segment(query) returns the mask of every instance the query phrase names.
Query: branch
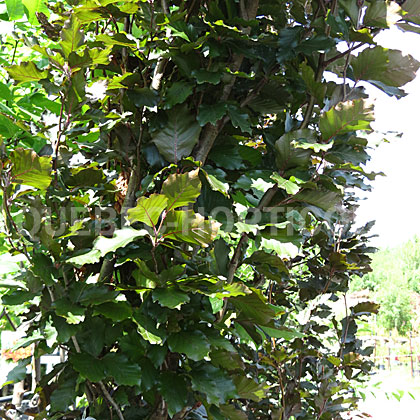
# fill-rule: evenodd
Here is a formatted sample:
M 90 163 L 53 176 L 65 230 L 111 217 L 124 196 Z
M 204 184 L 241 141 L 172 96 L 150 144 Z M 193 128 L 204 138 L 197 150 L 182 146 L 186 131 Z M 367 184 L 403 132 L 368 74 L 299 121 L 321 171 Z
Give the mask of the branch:
M 116 411 L 119 419 L 121 420 L 125 420 L 120 408 L 119 407 L 118 405 L 109 393 L 102 381 L 97 382 L 100 386 L 103 393 L 105 397 L 114 408 Z
M 248 237 L 247 233 L 243 233 L 236 247 L 228 268 L 227 284 L 232 284 L 236 271 L 241 264 L 243 257 L 248 246 L 248 242 L 247 241 Z M 256 209 L 261 211 L 269 205 L 278 190 L 278 186 L 276 185 L 267 190 L 261 199 Z M 226 312 L 228 299 L 226 299 L 224 303 L 223 307 L 219 313 L 218 322 L 222 320 Z
M 223 121 L 215 126 L 209 123 L 205 127 L 195 154 L 194 158 L 204 164 L 210 151 L 217 137 L 224 125 Z M 250 0 L 248 5 L 246 7 L 243 0 L 240 2 L 241 8 L 241 17 L 245 20 L 252 20 L 256 18 L 259 5 L 259 0 Z M 226 101 L 230 95 L 237 78 L 237 75 L 231 75 L 230 80 L 224 86 L 220 100 L 222 102 Z M 230 67 L 233 72 L 239 71 L 244 58 L 244 54 L 234 54 Z M 243 29 L 244 34 L 249 35 L 251 28 L 247 28 Z
M 365 44 L 362 42 L 360 42 L 347 50 L 341 53 L 340 53 L 328 60 L 324 61 L 323 66 L 324 64 L 324 69 L 337 60 L 344 57 L 345 56 L 351 52 L 359 48 Z

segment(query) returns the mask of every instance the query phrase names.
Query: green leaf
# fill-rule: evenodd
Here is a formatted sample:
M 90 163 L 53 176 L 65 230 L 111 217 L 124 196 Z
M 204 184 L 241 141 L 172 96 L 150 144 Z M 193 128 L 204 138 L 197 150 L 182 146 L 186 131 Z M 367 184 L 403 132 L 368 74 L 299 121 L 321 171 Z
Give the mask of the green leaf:
M 317 35 L 304 41 L 296 47 L 295 51 L 309 55 L 317 51 L 324 52 L 328 51 L 336 45 L 336 40 L 330 37 L 323 35 Z
M 165 128 L 162 129 L 153 134 L 152 141 L 156 146 L 161 154 L 167 161 L 176 163 L 182 158 L 190 155 L 194 147 L 198 141 L 201 129 L 200 125 L 196 122 L 193 114 L 185 107 L 177 107 L 168 111 L 168 122 Z
M 160 387 L 162 395 L 166 402 L 168 407 L 168 412 L 171 417 L 175 414 L 183 409 L 187 405 L 188 399 L 187 385 L 186 381 L 184 377 L 173 372 L 166 371 L 162 373 L 160 377 Z
M 23 62 L 18 65 L 13 65 L 5 68 L 8 73 L 16 82 L 20 83 L 36 81 L 47 78 L 48 74 L 48 70 L 39 70 L 33 61 Z
M 117 385 L 136 386 L 140 386 L 142 373 L 140 366 L 128 360 L 127 356 L 123 354 L 119 353 L 113 352 L 106 354 L 102 361 L 104 365 L 105 376 L 111 377 L 115 381 Z
M 198 84 L 208 83 L 216 85 L 220 82 L 221 79 L 223 74 L 220 72 L 214 72 L 202 69 L 198 70 L 192 70 L 191 75 L 196 79 Z
M 97 382 L 105 378 L 105 374 L 104 369 L 104 365 L 102 361 L 86 353 L 78 353 L 72 354 L 69 357 L 70 362 L 74 369 L 87 379 L 93 382 Z
M 282 177 L 276 173 L 273 173 L 270 178 L 274 180 L 277 184 L 279 188 L 286 190 L 287 193 L 291 195 L 295 195 L 300 189 L 298 185 L 293 182 Z
M 257 271 L 261 274 L 265 275 L 268 278 L 280 282 L 284 281 L 284 277 L 281 273 L 288 275 L 288 270 L 284 263 L 282 259 L 276 255 L 267 253 L 267 252 L 260 250 L 254 252 L 250 257 L 245 259 L 244 263 L 250 264 L 256 266 Z
M 300 192 L 294 196 L 294 200 L 304 202 L 321 208 L 326 211 L 334 210 L 336 204 L 340 202 L 341 198 L 341 195 L 335 192 L 326 190 L 311 190 L 307 189 Z
M 49 10 L 48 9 L 42 0 L 22 0 L 25 9 L 25 13 L 27 17 L 29 23 L 32 25 L 36 24 L 37 20 L 36 15 L 37 12 L 46 12 Z
M 287 342 L 296 338 L 303 338 L 305 334 L 303 334 L 298 331 L 293 330 L 289 328 L 283 327 L 273 328 L 265 326 L 261 326 L 260 328 L 269 336 L 274 338 L 278 338 L 285 339 Z
M 199 178 L 199 168 L 182 174 L 172 174 L 164 181 L 162 188 L 162 194 L 167 198 L 168 202 L 167 209 L 168 211 L 194 203 L 201 192 L 201 182 Z
M 116 322 L 122 321 L 131 317 L 132 315 L 132 311 L 131 307 L 128 302 L 120 301 L 115 302 L 107 302 L 102 304 L 95 307 L 94 315 L 101 314 L 106 317 Z
M 380 308 L 380 304 L 373 302 L 365 301 L 367 302 L 363 302 L 359 303 L 352 308 L 354 314 L 357 315 L 365 314 L 369 314 L 374 313 L 372 314 L 377 314 Z
M 228 183 L 225 183 L 219 180 L 215 175 L 211 174 L 206 171 L 202 169 L 201 170 L 201 171 L 205 176 L 210 186 L 210 187 L 213 191 L 217 191 L 223 194 L 224 196 L 228 197 L 229 185 Z M 216 173 L 218 172 L 214 171 L 212 172 Z
M 249 321 L 252 321 L 258 324 L 263 325 L 268 324 L 276 316 L 277 312 L 273 307 L 269 305 L 265 297 L 260 293 L 253 290 L 252 294 L 230 298 L 230 301 L 240 312 L 238 319 Z
M 189 358 L 195 361 L 199 361 L 204 359 L 208 354 L 210 350 L 210 344 L 205 335 L 200 331 L 182 331 L 182 332 L 169 336 L 168 340 L 168 344 L 170 351 L 185 354 Z
M 131 89 L 127 90 L 127 95 L 130 100 L 136 107 L 140 108 L 144 106 L 149 107 L 154 107 L 158 104 L 160 100 L 158 92 L 155 90 L 147 88 L 137 88 L 135 89 Z
M 315 73 L 313 69 L 305 63 L 302 63 L 301 66 L 302 77 L 309 92 L 316 99 L 318 104 L 323 105 L 324 102 L 327 85 L 324 84 L 315 80 Z
M 95 240 L 92 250 L 87 253 L 76 256 L 68 259 L 67 262 L 77 265 L 91 264 L 99 261 L 101 257 L 105 256 L 108 252 L 114 252 L 118 249 L 124 247 L 138 238 L 148 234 L 147 230 L 137 230 L 130 227 L 124 227 L 124 228 L 116 230 L 112 238 L 108 238 L 101 236 Z
M 236 389 L 234 384 L 231 379 L 221 370 L 209 364 L 205 364 L 192 370 L 191 373 L 193 390 L 203 393 L 208 402 L 217 406 L 225 403 L 230 399 L 236 397 Z
M 106 34 L 100 34 L 96 36 L 96 40 L 102 42 L 106 45 L 114 46 L 119 45 L 117 46 L 122 46 L 134 48 L 136 47 L 136 42 L 133 40 L 128 38 L 126 34 L 121 32 L 111 36 L 111 35 Z
M 377 47 L 364 49 L 357 57 L 353 58 L 352 63 L 353 72 L 355 81 L 365 80 L 370 82 L 379 88 L 385 91 L 381 84 L 392 87 L 400 87 L 413 80 L 420 65 L 419 62 L 409 55 L 405 56 L 399 51 L 386 49 L 380 46 L 375 46 Z
M 10 21 L 15 20 L 19 20 L 24 14 L 24 9 L 23 5 L 22 0 L 5 0 L 7 12 Z
M 352 22 L 354 26 L 358 26 L 359 14 L 359 9 L 358 4 L 356 1 L 352 0 L 339 0 L 339 3 L 346 13 L 351 19 Z
M 2 386 L 12 383 L 17 383 L 25 379 L 27 370 L 27 365 L 29 364 L 30 360 L 30 359 L 26 360 L 26 359 L 19 361 L 17 366 L 16 366 L 8 373 L 5 384 L 2 384 Z
M 393 25 L 401 19 L 401 9 L 396 2 L 386 2 L 379 0 L 374 0 L 368 4 L 366 11 L 363 18 L 363 22 L 364 26 L 368 26 L 373 27 L 382 28 L 386 29 Z
M 370 124 L 374 119 L 372 105 L 367 105 L 364 100 L 354 100 L 356 101 L 342 103 L 324 113 L 321 117 L 319 125 L 323 140 L 328 141 L 337 136 L 342 134 L 359 130 L 371 130 Z
M 153 194 L 148 197 L 141 197 L 138 201 L 136 207 L 129 209 L 127 213 L 130 223 L 138 222 L 142 222 L 151 227 L 155 227 L 158 221 L 160 216 L 167 206 L 168 199 L 165 195 L 159 194 Z
M 310 162 L 311 152 L 312 151 L 295 147 L 294 142 L 302 139 L 307 142 L 311 142 L 315 143 L 316 140 L 314 132 L 308 129 L 298 130 L 289 132 L 280 137 L 275 143 L 276 161 L 279 169 L 283 171 L 295 167 L 304 167 Z
M 158 301 L 161 306 L 167 307 L 171 309 L 178 308 L 183 304 L 190 301 L 189 295 L 179 290 L 174 287 L 168 287 L 164 288 L 155 289 L 152 294 L 153 300 L 154 302 Z
M 206 247 L 215 239 L 218 231 L 219 224 L 213 221 L 207 220 L 199 214 L 195 213 L 191 210 L 186 211 L 170 211 L 165 220 L 163 227 L 163 238 L 184 241 Z
M 51 395 L 51 406 L 54 411 L 61 411 L 65 412 L 75 399 L 76 395 L 77 380 L 75 375 L 63 382 L 60 381 L 58 388 L 54 389 Z
M 180 81 L 181 82 L 176 82 L 171 85 L 166 94 L 165 101 L 165 108 L 172 108 L 174 105 L 182 103 L 192 94 L 194 85 L 191 83 Z
M 239 398 L 250 400 L 257 402 L 264 398 L 265 394 L 264 389 L 267 386 L 259 384 L 252 379 L 242 375 L 234 376 L 234 381 L 237 391 Z
M 73 52 L 77 51 L 84 43 L 84 33 L 81 29 L 81 22 L 72 14 L 71 18 L 66 21 L 61 32 L 61 40 L 60 44 L 66 58 Z
M 222 405 L 219 407 L 220 411 L 225 418 L 231 420 L 248 420 L 248 417 L 245 412 L 242 411 L 238 409 L 233 405 Z
M 252 134 L 252 130 L 251 128 L 249 115 L 245 112 L 236 106 L 232 105 L 228 105 L 228 111 L 231 121 L 232 125 L 236 128 L 240 128 L 241 132 L 246 132 L 250 134 Z
M 155 322 L 149 317 L 143 314 L 138 311 L 134 312 L 134 319 L 137 324 L 139 334 L 147 341 L 151 344 L 161 344 L 164 338 L 166 338 L 166 334 L 161 330 L 157 329 Z
M 214 125 L 218 121 L 226 114 L 227 110 L 227 105 L 224 103 L 217 103 L 215 104 L 204 104 L 200 105 L 197 120 L 201 126 L 205 126 L 208 122 Z
M 13 182 L 31 186 L 38 189 L 44 190 L 51 184 L 51 157 L 40 157 L 32 150 L 20 148 L 16 148 L 11 155 L 11 161 L 13 165 L 12 172 Z

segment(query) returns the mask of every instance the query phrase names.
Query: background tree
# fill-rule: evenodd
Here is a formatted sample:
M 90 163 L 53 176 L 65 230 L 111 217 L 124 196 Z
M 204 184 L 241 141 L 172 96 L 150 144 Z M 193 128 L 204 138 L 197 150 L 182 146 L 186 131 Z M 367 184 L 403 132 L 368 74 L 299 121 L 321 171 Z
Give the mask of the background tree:
M 346 309 L 345 319 L 336 320 L 328 303 L 347 291 L 350 275 L 362 275 L 369 270 L 368 227 L 353 230 L 352 223 L 358 192 L 377 176 L 362 169 L 369 157 L 366 138 L 356 136 L 358 131 L 370 131 L 374 112 L 361 83 L 365 80 L 390 95 L 405 96 L 401 86 L 413 79 L 419 64 L 411 57 L 376 45 L 374 36 L 394 23 L 404 30 L 419 32 L 419 6 L 415 0 L 403 2 L 336 0 L 293 1 L 253 0 L 133 1 L 99 0 L 95 1 L 39 2 L 7 0 L 1 19 L 15 21 L 13 35 L 3 36 L 0 131 L 2 138 L 2 204 L 4 216 L 3 252 L 26 259 L 10 283 L 10 275 L 1 300 L 6 307 L 25 306 L 19 317 L 26 327 L 26 337 L 18 345 L 36 344 L 36 358 L 61 347 L 69 357 L 38 381 L 39 403 L 35 419 L 81 418 L 85 411 L 99 419 L 290 419 L 337 419 L 357 405 L 353 383 L 370 369 L 358 340 L 356 319 L 378 309 L 370 302 Z M 23 379 L 27 358 L 9 376 L 14 380 Z

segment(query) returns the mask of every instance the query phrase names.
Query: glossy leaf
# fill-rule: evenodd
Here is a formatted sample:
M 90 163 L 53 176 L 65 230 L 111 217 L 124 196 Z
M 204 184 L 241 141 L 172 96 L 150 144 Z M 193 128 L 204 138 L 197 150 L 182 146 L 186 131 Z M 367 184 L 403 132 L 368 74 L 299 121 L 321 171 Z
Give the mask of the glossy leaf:
M 162 289 L 155 289 L 152 295 L 154 301 L 158 301 L 160 305 L 173 309 L 181 306 L 181 305 L 190 301 L 189 295 L 173 287 L 169 287 Z
M 98 237 L 94 243 L 93 248 L 87 253 L 72 257 L 67 262 L 78 265 L 91 264 L 98 261 L 109 252 L 114 252 L 118 249 L 124 247 L 135 240 L 148 234 L 147 230 L 138 230 L 128 227 L 126 227 L 115 231 L 112 238 Z
M 167 197 L 161 194 L 153 194 L 148 197 L 141 197 L 138 201 L 136 207 L 128 210 L 128 218 L 131 223 L 138 222 L 142 222 L 151 227 L 155 227 L 158 221 L 160 216 L 167 206 L 168 201 Z
M 218 229 L 218 223 L 213 221 L 207 220 L 201 215 L 190 210 L 186 211 L 170 211 L 165 220 L 163 227 L 163 237 L 167 239 L 173 239 L 203 246 L 204 247 L 208 246 L 216 237 Z
M 285 170 L 290 168 L 304 166 L 308 164 L 311 154 L 310 150 L 306 150 L 301 148 L 297 148 L 293 146 L 293 142 L 301 139 L 307 142 L 315 142 L 315 134 L 310 130 L 304 129 L 302 130 L 292 131 L 285 134 L 276 141 L 275 146 L 277 164 L 280 170 Z
M 162 188 L 162 194 L 168 199 L 167 209 L 168 211 L 194 203 L 196 199 L 200 194 L 201 190 L 201 182 L 198 175 L 199 169 L 194 170 L 183 174 L 172 174 L 164 181 Z
M 370 124 L 373 120 L 373 106 L 368 105 L 362 100 L 355 100 L 357 101 L 343 103 L 338 105 L 325 113 L 321 116 L 320 125 L 320 129 L 322 134 L 322 138 L 327 141 L 341 134 L 358 130 L 371 130 Z

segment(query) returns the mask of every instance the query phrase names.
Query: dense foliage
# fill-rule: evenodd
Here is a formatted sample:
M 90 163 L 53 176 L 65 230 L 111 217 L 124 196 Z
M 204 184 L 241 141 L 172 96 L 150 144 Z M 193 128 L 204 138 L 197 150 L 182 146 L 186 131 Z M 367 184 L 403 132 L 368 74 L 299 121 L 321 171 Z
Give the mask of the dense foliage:
M 373 255 L 371 266 L 372 271 L 361 278 L 354 278 L 351 284 L 351 290 L 370 290 L 372 296 L 381 305 L 378 315 L 378 325 L 389 331 L 395 329 L 401 334 L 406 335 L 409 331 L 418 330 L 419 323 L 415 315 L 417 300 L 417 295 L 420 291 L 420 238 L 416 236 L 412 239 L 394 248 L 383 248 Z
M 259 0 L 119 1 L 115 0 L 57 1 L 6 0 L 1 20 L 14 22 L 14 34 L 2 35 L 0 123 L 1 141 L 4 275 L 2 304 L 17 315 L 26 332 L 18 347 L 35 343 L 35 358 L 62 348 L 67 356 L 52 372 L 37 379 L 39 402 L 35 419 L 81 418 L 87 414 L 97 419 L 290 419 L 339 419 L 358 404 L 353 385 L 370 367 L 363 357 L 371 350 L 359 348 L 356 319 L 378 309 L 370 302 L 346 308 L 346 317 L 337 321 L 329 304 L 347 291 L 350 277 L 369 272 L 368 228 L 352 229 L 359 188 L 366 191 L 376 175 L 363 170 L 369 156 L 366 137 L 357 133 L 370 131 L 374 115 L 363 86 L 364 80 L 392 96 L 404 96 L 401 86 L 413 79 L 419 64 L 411 57 L 376 45 L 374 36 L 391 25 L 419 33 L 420 6 L 416 0 L 403 2 L 340 0 Z M 21 361 L 8 378 L 17 381 L 24 377 L 29 358 Z

